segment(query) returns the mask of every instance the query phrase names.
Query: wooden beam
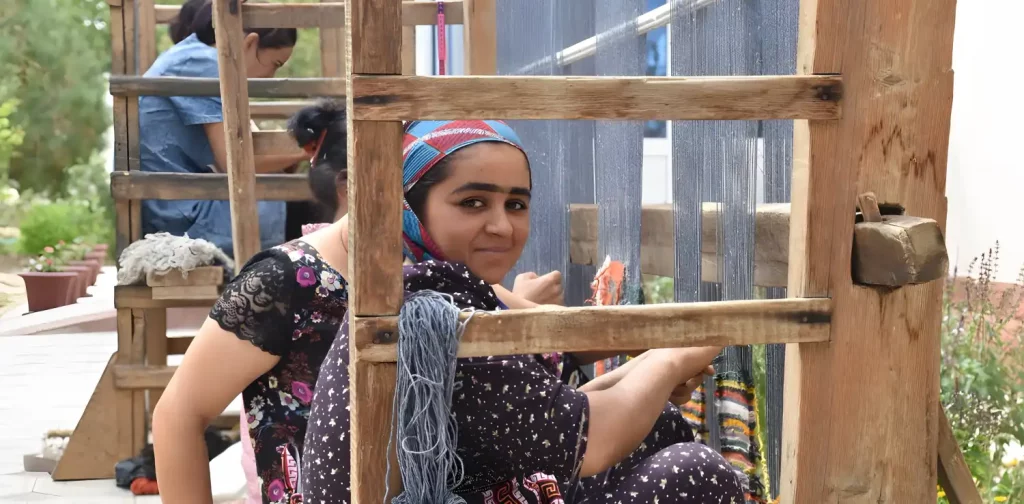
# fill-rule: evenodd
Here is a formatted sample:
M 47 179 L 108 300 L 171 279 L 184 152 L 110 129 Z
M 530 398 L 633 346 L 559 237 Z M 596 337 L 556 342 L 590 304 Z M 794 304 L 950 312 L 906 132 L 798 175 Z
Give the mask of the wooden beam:
M 212 307 L 219 296 L 215 295 L 209 296 L 204 299 L 154 299 L 151 288 L 144 286 L 114 286 L 114 306 L 119 309 L 126 308 L 138 309 L 184 307 Z
M 782 503 L 932 503 L 936 497 L 940 331 L 942 282 L 888 289 L 854 286 L 850 275 L 857 193 L 874 190 L 880 200 L 901 204 L 908 214 L 945 222 L 945 184 L 953 78 L 951 60 L 956 0 L 868 0 L 846 1 L 802 0 L 797 71 L 802 74 L 840 74 L 844 75 L 843 116 L 837 121 L 799 121 L 795 122 L 789 295 L 795 297 L 832 297 L 834 303 L 830 343 L 787 345 L 781 490 Z
M 717 345 L 724 346 L 776 343 L 823 342 L 828 340 L 832 301 L 825 299 L 784 299 L 624 306 L 581 307 L 483 312 L 474 314 L 461 338 L 458 353 L 460 357 L 531 354 L 555 352 L 608 351 Z M 377 335 L 375 340 L 359 342 L 354 349 L 362 361 L 395 362 L 397 357 L 397 317 L 356 318 L 357 330 Z
M 248 28 L 292 27 L 297 28 L 321 28 L 344 27 L 344 3 L 334 2 L 318 5 L 316 9 L 309 8 L 309 4 L 243 4 L 243 21 Z M 417 5 L 412 1 L 404 1 L 402 7 L 402 24 L 409 26 L 436 24 L 436 3 L 432 2 L 425 5 Z M 462 0 L 445 0 L 446 23 L 454 25 L 463 24 L 463 13 Z M 156 24 L 169 24 L 175 19 L 180 9 L 179 5 L 156 5 Z
M 938 418 L 939 428 L 937 445 L 938 455 L 938 482 L 943 489 L 950 504 L 982 504 L 982 499 L 958 444 L 947 415 L 940 405 Z
M 115 200 L 142 199 L 177 200 L 228 200 L 227 175 L 217 173 L 197 174 L 140 172 L 112 172 L 111 177 L 111 194 Z M 257 200 L 282 201 L 307 201 L 312 199 L 307 176 L 303 174 L 260 174 L 256 176 L 255 195 Z
M 218 34 L 217 41 L 218 64 L 220 71 L 220 94 L 223 98 L 223 124 L 226 143 L 226 156 L 230 201 L 230 207 L 234 261 L 239 268 L 261 249 L 259 220 L 255 195 L 255 161 L 250 120 L 249 99 L 246 84 L 246 70 L 243 43 L 244 36 L 238 0 L 213 0 L 213 14 L 215 29 Z
M 464 22 L 463 31 L 465 57 L 464 70 L 465 75 L 497 75 L 497 11 L 496 0 L 464 0 L 462 9 Z
M 790 204 L 764 204 L 757 207 L 755 221 L 754 270 L 754 284 L 763 287 L 786 287 L 789 256 L 789 226 Z M 675 235 L 672 204 L 658 205 L 643 205 L 641 217 L 641 270 L 645 274 L 673 277 L 675 273 Z M 570 209 L 570 263 L 599 266 L 605 258 L 598 256 L 598 234 L 597 204 L 571 204 Z M 706 201 L 703 205 L 701 246 L 702 256 L 702 280 L 708 282 L 720 282 L 719 270 L 720 254 L 717 236 L 720 229 L 721 209 L 720 204 Z M 695 237 L 685 236 L 681 239 L 691 240 Z
M 303 108 L 315 104 L 311 101 L 294 100 L 292 101 L 259 101 L 250 103 L 250 116 L 254 119 L 286 119 L 291 117 Z
M 705 120 L 812 119 L 829 120 L 838 118 L 842 84 L 839 76 L 664 77 L 492 76 L 366 76 L 353 76 L 352 87 L 353 103 L 350 113 L 356 120 L 388 121 L 426 119 L 527 119 Z
M 118 365 L 114 367 L 114 384 L 117 389 L 139 390 L 140 389 L 162 389 L 166 387 L 178 366 L 156 366 L 134 365 Z
M 114 96 L 221 96 L 220 79 L 214 78 L 122 76 L 112 75 L 109 80 L 110 84 L 110 93 Z M 272 79 L 247 79 L 249 96 L 257 98 L 298 98 L 345 97 L 345 78 L 274 78 Z

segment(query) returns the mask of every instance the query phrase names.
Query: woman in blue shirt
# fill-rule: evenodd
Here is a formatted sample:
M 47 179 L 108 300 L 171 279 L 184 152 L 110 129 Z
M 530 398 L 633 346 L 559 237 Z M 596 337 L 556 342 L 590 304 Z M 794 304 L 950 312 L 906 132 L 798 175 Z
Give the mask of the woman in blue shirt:
M 139 104 L 141 170 L 152 172 L 199 173 L 224 173 L 227 168 L 221 97 L 182 97 L 142 96 Z M 170 30 L 176 45 L 160 55 L 144 76 L 149 77 L 186 77 L 219 78 L 218 61 L 212 18 L 211 0 L 190 0 L 183 7 L 179 18 Z M 233 254 L 229 201 L 161 200 L 144 200 L 142 206 L 142 230 L 143 234 L 163 231 L 211 241 L 229 255 Z M 248 78 L 270 78 L 288 61 L 297 40 L 296 29 L 246 29 L 243 47 Z M 285 202 L 258 202 L 261 244 L 266 248 L 285 242 Z M 262 155 L 255 158 L 256 173 L 271 173 L 287 171 L 307 156 L 299 155 Z

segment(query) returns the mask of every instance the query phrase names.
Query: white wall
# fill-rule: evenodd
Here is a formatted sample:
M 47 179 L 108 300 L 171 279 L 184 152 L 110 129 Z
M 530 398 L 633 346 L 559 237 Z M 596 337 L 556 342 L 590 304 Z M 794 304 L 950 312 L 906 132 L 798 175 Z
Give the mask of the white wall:
M 1024 3 L 1019 0 L 963 0 L 957 5 L 953 60 L 955 85 L 947 177 L 947 241 L 952 265 L 957 263 L 962 271 L 974 256 L 984 252 L 998 240 L 1001 247 L 999 281 L 1014 281 L 1024 259 L 1024 180 L 1020 150 L 1024 142 L 1024 101 L 1010 98 L 1016 86 L 1006 84 L 1018 81 L 1023 74 L 1019 62 L 1024 43 L 1020 37 L 1019 19 L 1024 18 Z

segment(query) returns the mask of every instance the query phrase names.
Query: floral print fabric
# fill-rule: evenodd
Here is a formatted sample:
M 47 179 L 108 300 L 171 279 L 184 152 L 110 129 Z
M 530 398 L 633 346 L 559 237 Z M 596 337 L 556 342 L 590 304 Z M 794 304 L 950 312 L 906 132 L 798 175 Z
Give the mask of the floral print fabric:
M 291 503 L 302 497 L 298 476 L 306 427 L 321 365 L 333 342 L 347 310 L 347 287 L 341 275 L 327 264 L 313 247 L 302 241 L 294 241 L 264 251 L 253 257 L 224 291 L 209 315 L 225 330 L 267 352 L 281 358 L 276 366 L 253 382 L 243 392 L 245 411 L 264 503 Z
M 566 384 L 557 373 L 569 378 L 577 367 L 570 356 L 517 355 L 458 359 L 452 412 L 458 422 L 457 452 L 465 469 L 465 477 L 455 491 L 469 504 L 664 503 L 743 503 L 737 480 L 724 458 L 692 441 L 694 436 L 676 408 L 669 405 L 643 444 L 621 463 L 602 474 L 580 480 L 579 474 L 587 447 L 589 404 L 585 394 Z M 303 500 L 306 504 L 347 503 L 351 500 L 348 326 L 345 322 L 320 372 L 312 406 L 302 462 Z M 430 261 L 404 267 L 406 294 L 422 290 L 434 290 L 452 295 L 459 307 L 492 310 L 501 307 L 491 288 L 461 265 Z

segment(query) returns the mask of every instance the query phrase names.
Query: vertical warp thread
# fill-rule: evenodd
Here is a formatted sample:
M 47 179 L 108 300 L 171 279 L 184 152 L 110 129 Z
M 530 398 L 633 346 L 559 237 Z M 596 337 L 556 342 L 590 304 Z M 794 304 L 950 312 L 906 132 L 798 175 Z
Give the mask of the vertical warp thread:
M 404 490 L 392 500 L 392 504 L 465 504 L 466 500 L 452 492 L 463 480 L 464 469 L 457 451 L 457 425 L 452 409 L 457 350 L 466 323 L 459 321 L 460 310 L 450 295 L 427 290 L 414 293 L 407 298 L 400 311 L 396 386 L 391 433 L 388 445 L 389 453 L 397 433 L 397 457 Z M 391 467 L 389 459 L 387 472 L 390 477 Z

